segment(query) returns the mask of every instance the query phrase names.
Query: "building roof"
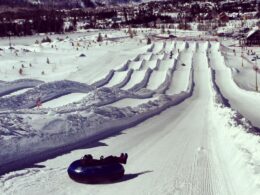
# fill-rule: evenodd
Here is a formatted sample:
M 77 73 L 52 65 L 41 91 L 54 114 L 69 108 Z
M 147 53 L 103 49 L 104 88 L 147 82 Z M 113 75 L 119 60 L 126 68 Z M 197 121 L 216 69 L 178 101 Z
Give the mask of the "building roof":
M 252 30 L 248 32 L 247 38 L 251 37 L 252 35 L 256 33 L 256 31 L 260 31 L 259 30 L 258 28 L 253 28 Z

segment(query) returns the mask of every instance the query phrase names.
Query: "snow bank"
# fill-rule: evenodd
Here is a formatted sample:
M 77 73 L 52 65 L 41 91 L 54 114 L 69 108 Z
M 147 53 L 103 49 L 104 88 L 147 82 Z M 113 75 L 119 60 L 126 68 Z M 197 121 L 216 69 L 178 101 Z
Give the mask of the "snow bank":
M 102 79 L 92 84 L 92 86 L 94 86 L 98 88 L 99 87 L 101 87 L 105 85 L 110 81 L 114 74 L 115 70 L 110 70 L 110 71 L 105 78 Z
M 60 97 L 46 102 L 41 105 L 41 108 L 54 108 L 59 107 L 72 103 L 80 101 L 82 99 L 88 95 L 85 93 L 73 93 L 71 94 L 65 95 Z
M 141 88 L 145 88 L 153 71 L 149 68 L 148 68 L 145 73 L 145 74 L 143 78 L 140 82 L 135 84 L 135 85 L 128 90 L 132 91 L 137 91 L 141 89 Z
M 117 70 L 118 71 L 126 71 L 128 69 L 129 65 L 132 61 L 130 60 L 128 60 L 122 67 Z
M 164 82 L 167 77 L 167 72 L 169 71 L 160 71 L 154 70 L 151 75 L 149 79 L 149 83 L 148 81 L 146 88 L 152 90 L 157 90 L 162 83 L 164 83 Z
M 133 61 L 129 62 L 128 67 L 128 69 L 139 70 L 142 66 L 142 65 L 144 62 L 144 60 L 140 60 L 142 61 Z
M 0 115 L 1 124 L 0 128 L 1 136 L 0 142 L 2 151 L 0 154 L 0 174 L 25 165 L 20 162 L 29 163 L 29 164 L 36 161 L 41 158 L 49 156 L 54 154 L 71 150 L 85 144 L 89 140 L 97 139 L 109 135 L 113 134 L 122 130 L 133 126 L 145 120 L 158 114 L 164 110 L 181 102 L 192 95 L 194 84 L 193 78 L 191 76 L 189 91 L 185 91 L 171 97 L 164 95 L 160 95 L 156 100 L 145 103 L 133 108 L 129 107 L 125 108 L 117 108 L 109 106 L 103 107 L 92 106 L 84 110 L 82 110 L 72 113 L 58 114 L 55 112 L 50 112 L 46 115 L 30 116 L 31 115 L 4 114 Z M 98 90 L 109 91 L 113 89 L 111 89 L 102 88 Z M 11 126 L 16 123 L 15 127 Z M 26 158 L 26 162 L 22 160 Z
M 133 69 L 129 69 L 131 70 L 128 70 L 127 74 L 121 82 L 113 86 L 113 87 L 117 88 L 121 88 L 127 84 L 131 78 L 131 74 L 132 75 L 134 70 Z
M 168 71 L 167 71 L 165 79 L 157 89 L 156 92 L 157 93 L 165 94 L 168 89 L 169 89 L 172 82 L 173 73 L 176 69 L 177 60 L 173 59 L 174 60 L 165 60 L 161 61 L 159 70 L 165 70 L 163 69 L 168 68 Z
M 40 96 L 42 102 L 50 101 L 51 100 L 59 97 L 65 95 L 72 93 L 86 93 L 94 89 L 93 87 L 86 84 L 78 83 L 80 82 L 69 81 L 63 80 L 65 81 L 60 81 L 52 82 L 40 85 L 22 94 L 5 98 L 0 98 L 0 110 L 21 109 L 27 108 L 31 108 L 36 106 L 36 101 Z
M 14 92 L 22 89 L 35 87 L 44 83 L 43 81 L 31 79 L 21 79 L 10 82 L 6 82 L 0 83 L 0 97 L 3 96 L 7 95 Z
M 219 89 L 225 98 L 228 99 L 228 102 L 232 108 L 236 110 L 249 120 L 256 128 L 257 129 L 260 127 L 258 110 L 260 109 L 260 97 L 258 93 L 246 91 L 238 87 L 236 83 L 234 81 L 232 75 L 231 69 L 226 66 L 223 57 L 220 52 L 215 53 L 211 51 L 210 59 L 212 68 L 215 70 L 216 76 L 215 78 L 217 86 L 219 87 Z M 214 60 L 218 59 L 217 64 Z M 252 109 L 247 109 L 250 108 Z
M 260 179 L 259 175 L 260 171 L 260 153 L 259 148 L 260 138 L 255 133 L 259 135 L 259 131 L 245 118 L 238 112 L 232 108 L 228 100 L 222 93 L 216 81 L 216 70 L 211 69 L 213 92 L 215 98 L 215 102 L 212 102 L 209 107 L 210 119 L 211 138 L 215 140 L 211 142 L 211 144 L 215 143 L 213 152 L 216 155 L 220 154 L 225 157 L 220 160 L 225 160 L 224 164 L 229 165 L 224 169 L 228 172 L 223 173 L 234 176 L 232 181 L 230 181 L 235 194 L 250 194 L 255 195 L 260 193 Z M 218 164 L 223 164 L 223 162 L 218 162 Z M 225 70 L 231 70 L 226 67 Z M 231 79 L 231 74 L 229 78 Z
M 227 107 L 231 107 L 228 99 L 225 98 L 221 92 L 219 87 L 216 82 L 216 71 L 213 69 L 211 69 L 211 75 L 212 79 L 213 87 L 217 94 L 215 97 L 215 101 L 218 103 L 223 105 Z
M 240 114 L 228 107 L 223 106 L 223 104 L 217 103 L 211 103 L 209 112 L 211 117 L 210 123 L 211 125 L 212 140 L 213 139 L 217 140 L 211 143 L 217 144 L 212 148 L 216 149 L 212 153 L 220 153 L 225 156 L 220 160 L 226 160 L 225 164 L 229 166 L 224 169 L 229 171 L 224 174 L 234 175 L 233 180 L 231 181 L 233 188 L 235 194 L 249 194 L 256 195 L 260 193 L 260 180 L 259 176 L 260 170 L 260 155 L 259 146 L 260 140 L 259 136 L 252 134 L 252 127 L 245 118 L 243 118 Z M 219 96 L 217 91 L 217 96 Z
M 119 84 L 124 81 L 128 74 L 128 71 L 115 71 L 112 78 L 111 78 L 107 84 L 102 87 L 112 87 L 118 84 Z
M 155 59 L 157 60 L 144 60 L 140 68 L 140 70 L 145 70 L 149 68 L 153 70 L 157 69 L 155 68 L 158 67 L 159 61 L 160 60 Z
M 153 97 L 151 98 L 138 99 L 130 98 L 125 98 L 114 103 L 109 105 L 110 106 L 119 108 L 128 107 L 136 107 L 142 104 L 147 103 L 151 101 L 153 101 L 159 98 L 157 97 Z

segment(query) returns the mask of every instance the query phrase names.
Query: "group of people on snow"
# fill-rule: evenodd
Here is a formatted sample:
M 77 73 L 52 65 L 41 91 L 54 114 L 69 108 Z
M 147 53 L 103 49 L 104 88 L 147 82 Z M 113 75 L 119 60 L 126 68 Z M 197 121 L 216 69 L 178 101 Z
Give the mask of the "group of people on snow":
M 126 153 L 121 153 L 121 155 L 119 157 L 110 155 L 110 156 L 107 157 L 101 156 L 100 159 L 94 159 L 92 155 L 90 154 L 85 155 L 81 160 L 82 160 L 83 165 L 93 166 L 94 165 L 100 165 L 111 164 L 115 163 L 126 164 L 127 162 L 128 154 Z

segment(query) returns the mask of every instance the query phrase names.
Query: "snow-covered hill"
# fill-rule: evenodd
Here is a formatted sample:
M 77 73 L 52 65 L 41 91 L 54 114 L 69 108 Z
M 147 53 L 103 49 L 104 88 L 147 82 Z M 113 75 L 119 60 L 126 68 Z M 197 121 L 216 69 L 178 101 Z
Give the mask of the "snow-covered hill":
M 239 48 L 226 46 L 230 40 L 224 40 L 220 43 L 216 37 L 211 37 L 195 31 L 175 31 L 179 38 L 171 40 L 157 33 L 161 30 L 136 29 L 138 35 L 131 39 L 123 31 L 95 31 L 58 35 L 49 35 L 53 42 L 37 44 L 34 42 L 43 38 L 39 36 L 12 38 L 12 49 L 10 49 L 8 38 L 0 40 L 0 165 L 0 194 L 9 195 L 33 194 L 37 195 L 50 194 L 60 195 L 67 194 L 95 194 L 108 195 L 117 193 L 138 195 L 151 194 L 215 195 L 219 194 L 240 195 L 260 195 L 259 181 L 260 143 L 259 131 L 259 124 L 260 96 L 252 87 L 254 76 L 253 64 L 246 60 L 247 54 L 242 55 L 244 62 L 243 66 L 238 62 L 242 60 Z M 126 151 L 130 156 L 125 168 L 125 176 L 117 182 L 103 185 L 87 185 L 74 182 L 68 176 L 66 170 L 70 163 L 88 153 L 98 158 L 102 155 L 116 155 Z M 146 34 L 158 34 L 153 36 L 152 44 L 146 45 Z M 109 35 L 103 42 L 96 42 L 99 33 Z M 42 105 L 36 106 L 36 101 L 40 97 Z M 252 48 L 258 52 L 260 48 Z
M 150 45 L 146 45 L 141 36 L 131 39 L 127 37 L 117 42 L 107 40 L 103 44 L 91 42 L 91 46 L 86 50 L 87 43 L 97 36 L 97 32 L 88 36 L 72 37 L 61 40 L 55 40 L 51 43 L 21 45 L 16 42 L 17 55 L 2 43 L 0 73 L 3 79 L 0 83 L 0 194 L 8 195 L 15 194 L 34 194 L 38 195 L 49 194 L 98 194 L 103 195 L 116 194 L 155 195 L 160 194 L 207 195 L 225 194 L 236 195 L 259 195 L 259 136 L 246 132 L 255 126 L 259 127 L 260 94 L 247 91 L 237 86 L 233 79 L 230 68 L 226 62 L 224 56 L 236 56 L 231 49 L 208 37 L 204 39 L 155 41 Z M 87 153 L 91 153 L 97 158 L 101 155 L 116 155 L 122 152 L 127 152 L 129 157 L 124 178 L 112 184 L 88 185 L 77 183 L 69 179 L 66 170 L 70 163 Z M 16 61 L 26 64 L 37 55 L 38 63 L 24 67 L 24 75 L 18 75 Z M 48 66 L 54 65 L 62 52 L 67 57 L 56 69 L 48 70 Z M 31 108 L 35 97 L 42 97 L 43 105 L 39 108 Z M 40 57 L 47 53 L 52 64 L 44 63 Z M 121 64 L 106 57 L 122 59 L 126 63 Z M 38 76 L 39 69 L 44 67 L 47 69 L 44 75 Z M 24 47 L 33 51 L 27 54 L 22 53 Z M 23 88 L 31 88 L 17 95 L 17 92 Z M 78 55 L 83 52 L 87 55 L 79 60 Z M 14 69 L 7 63 L 13 58 Z M 106 139 L 96 144 L 95 140 L 105 137 Z M 73 71 L 70 75 L 65 74 L 68 68 Z M 69 78 L 76 81 L 60 80 L 62 75 L 64 80 Z M 36 77 L 46 82 L 32 79 Z M 25 78 L 9 81 L 13 78 Z M 239 70 L 242 74 L 245 68 Z M 76 63 L 80 69 L 75 68 Z M 78 45 L 77 49 L 72 45 Z M 119 134 L 124 129 L 123 133 Z

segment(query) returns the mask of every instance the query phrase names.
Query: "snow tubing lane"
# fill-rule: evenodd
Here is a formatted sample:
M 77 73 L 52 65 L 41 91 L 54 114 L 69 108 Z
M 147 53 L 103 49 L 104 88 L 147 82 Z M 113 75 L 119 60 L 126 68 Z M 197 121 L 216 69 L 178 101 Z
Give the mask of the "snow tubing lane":
M 71 179 L 78 182 L 83 183 L 98 183 L 111 182 L 119 179 L 123 177 L 125 171 L 123 166 L 119 163 L 110 164 L 104 165 L 95 165 L 91 166 L 83 165 L 81 161 L 82 160 L 75 160 L 69 167 L 67 171 Z

